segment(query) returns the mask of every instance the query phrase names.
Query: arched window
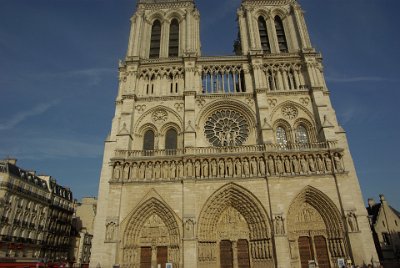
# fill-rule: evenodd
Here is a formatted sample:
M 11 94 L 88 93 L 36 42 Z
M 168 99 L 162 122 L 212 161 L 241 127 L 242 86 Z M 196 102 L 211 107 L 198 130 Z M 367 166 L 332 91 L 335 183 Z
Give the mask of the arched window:
M 282 127 L 278 126 L 276 130 L 276 138 L 277 144 L 281 147 L 286 148 L 288 145 L 287 135 L 286 130 Z
M 262 50 L 267 53 L 270 53 L 271 51 L 270 45 L 269 41 L 267 28 L 265 20 L 261 15 L 258 19 L 258 23 L 260 39 L 261 43 Z
M 281 18 L 278 16 L 276 16 L 275 19 L 275 26 L 278 42 L 280 52 L 288 52 L 288 49 L 287 42 L 283 25 Z
M 151 34 L 150 53 L 149 57 L 152 58 L 159 58 L 160 54 L 160 50 L 161 34 L 161 24 L 159 20 L 155 20 L 153 24 Z
M 179 22 L 175 19 L 173 19 L 170 25 L 169 45 L 169 57 L 178 57 L 179 53 Z
M 301 145 L 305 145 L 309 144 L 309 137 L 307 129 L 302 125 L 299 125 L 296 129 L 296 135 L 295 133 L 296 139 L 296 143 L 300 144 Z
M 155 136 L 153 131 L 151 130 L 147 130 L 144 135 L 143 146 L 143 150 L 146 151 L 150 151 L 154 150 L 154 144 Z
M 176 154 L 177 144 L 177 131 L 174 129 L 170 129 L 166 132 L 165 139 L 165 149 L 167 150 L 167 154 L 172 155 Z

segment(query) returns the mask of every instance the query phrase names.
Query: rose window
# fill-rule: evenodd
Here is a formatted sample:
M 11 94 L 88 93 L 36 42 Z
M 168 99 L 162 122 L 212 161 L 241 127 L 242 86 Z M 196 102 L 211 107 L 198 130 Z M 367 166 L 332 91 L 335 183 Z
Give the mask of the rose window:
M 220 110 L 211 115 L 207 120 L 205 124 L 205 135 L 208 140 L 212 145 L 217 147 L 228 146 L 240 146 L 247 140 L 249 132 L 249 125 L 247 121 L 244 116 L 240 113 L 232 110 Z

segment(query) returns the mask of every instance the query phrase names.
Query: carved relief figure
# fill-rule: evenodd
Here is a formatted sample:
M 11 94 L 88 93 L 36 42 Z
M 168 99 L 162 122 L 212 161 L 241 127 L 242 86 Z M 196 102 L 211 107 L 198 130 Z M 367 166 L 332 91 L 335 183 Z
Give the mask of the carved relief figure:
M 145 163 L 142 162 L 140 165 L 139 170 L 139 178 L 141 179 L 145 179 L 145 172 L 146 166 L 145 168 Z
M 278 235 L 283 235 L 285 234 L 284 221 L 283 217 L 281 216 L 276 216 L 275 219 L 275 233 Z
M 300 169 L 299 162 L 297 156 L 293 156 L 292 158 L 292 162 L 293 170 L 295 174 L 299 174 L 300 173 Z
M 184 176 L 184 166 L 182 161 L 179 161 L 178 164 L 178 176 L 179 178 L 183 178 Z
M 318 155 L 317 158 L 317 163 L 318 171 L 322 173 L 326 172 L 325 171 L 325 166 L 323 161 L 321 155 Z
M 123 173 L 123 180 L 126 181 L 129 179 L 129 168 L 130 170 L 129 165 L 127 162 L 124 166 Z
M 191 160 L 188 160 L 185 165 L 186 169 L 186 177 L 190 177 L 189 178 L 193 177 L 193 166 Z
M 219 165 L 218 163 L 219 171 L 219 176 L 221 177 L 225 177 L 225 164 L 224 160 L 220 159 L 222 160 L 219 160 Z
M 351 232 L 358 232 L 359 230 L 358 224 L 357 222 L 357 218 L 354 212 L 349 212 L 347 216 L 347 219 L 349 227 Z
M 138 167 L 137 163 L 133 163 L 131 167 L 130 180 L 132 181 L 136 181 L 138 178 Z
M 147 164 L 146 173 L 146 180 L 154 180 L 153 173 L 153 166 L 152 162 L 150 162 Z
M 263 157 L 262 157 L 258 159 L 260 160 L 258 162 L 259 166 L 259 175 L 264 176 L 266 171 L 265 161 Z
M 235 162 L 235 176 L 238 177 L 242 177 L 242 165 L 240 161 L 240 159 L 236 159 Z
M 199 160 L 198 159 L 195 163 L 195 177 L 197 178 L 201 178 L 201 165 Z
M 213 159 L 211 163 L 211 173 L 212 177 L 217 177 L 217 164 L 215 159 Z
M 278 156 L 276 160 L 276 162 L 277 174 L 282 175 L 284 173 L 284 169 L 282 161 L 280 156 Z
M 315 172 L 315 164 L 314 157 L 311 155 L 309 155 L 308 158 L 309 167 L 311 172 Z
M 116 227 L 114 222 L 111 222 L 107 224 L 106 229 L 106 241 L 112 241 L 114 240 L 115 232 L 115 227 Z
M 257 162 L 255 158 L 252 158 L 250 163 L 251 169 L 251 175 L 253 176 L 257 176 L 258 172 Z
M 161 166 L 160 162 L 156 162 L 154 170 L 154 175 L 155 179 L 160 179 L 161 177 Z
M 209 176 L 209 166 L 207 160 L 203 160 L 202 167 L 202 174 L 204 178 L 208 178 Z
M 250 170 L 249 163 L 246 157 L 243 162 L 243 170 L 245 177 L 249 177 L 250 175 Z
M 175 179 L 176 177 L 176 166 L 175 161 L 172 161 L 171 165 L 170 166 L 170 173 L 171 179 Z
M 120 181 L 121 177 L 121 166 L 119 162 L 117 162 L 114 167 L 113 178 L 116 181 Z
M 284 161 L 285 171 L 286 174 L 291 174 L 291 164 L 290 160 L 288 156 L 286 156 Z
M 193 238 L 194 236 L 194 221 L 192 219 L 188 219 L 187 221 L 186 219 L 185 226 L 185 238 Z
M 233 164 L 232 159 L 229 158 L 227 161 L 226 167 L 227 171 L 227 175 L 228 177 L 232 177 L 233 175 Z
M 274 160 L 272 156 L 269 156 L 268 159 L 268 171 L 269 175 L 275 175 L 275 167 Z
M 163 179 L 167 180 L 168 178 L 169 180 L 169 164 L 166 160 L 165 162 L 164 160 L 162 173 Z
M 302 155 L 300 161 L 302 172 L 304 174 L 308 174 L 309 172 L 308 164 L 306 159 L 305 156 Z
M 332 172 L 332 161 L 329 155 L 326 155 L 325 160 L 326 165 L 326 169 L 328 172 Z
M 344 170 L 342 164 L 341 158 L 339 153 L 336 153 L 334 156 L 334 160 L 336 169 L 338 172 L 342 172 Z

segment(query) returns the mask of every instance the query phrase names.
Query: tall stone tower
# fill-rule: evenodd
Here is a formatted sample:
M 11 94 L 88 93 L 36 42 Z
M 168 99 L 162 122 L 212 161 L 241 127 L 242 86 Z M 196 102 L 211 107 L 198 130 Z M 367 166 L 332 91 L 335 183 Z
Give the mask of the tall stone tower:
M 110 267 L 115 264 L 125 267 L 165 267 L 168 262 L 174 267 L 197 268 L 219 267 L 223 268 L 308 267 L 309 261 L 316 261 L 320 267 L 336 267 L 339 259 L 350 260 L 357 264 L 370 263 L 378 260 L 372 238 L 359 184 L 344 132 L 337 120 L 324 79 L 321 56 L 311 45 L 301 8 L 296 0 L 243 0 L 237 12 L 240 34 L 235 46 L 236 56 L 209 57 L 201 56 L 199 30 L 199 14 L 193 0 L 139 0 L 134 14 L 126 59 L 119 66 L 120 80 L 115 113 L 110 134 L 106 141 L 100 182 L 91 267 Z

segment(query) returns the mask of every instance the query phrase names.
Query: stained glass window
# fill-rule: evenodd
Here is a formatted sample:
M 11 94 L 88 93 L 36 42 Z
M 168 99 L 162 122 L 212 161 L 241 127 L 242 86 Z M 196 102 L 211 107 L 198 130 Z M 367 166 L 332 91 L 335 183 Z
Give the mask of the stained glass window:
M 284 147 L 286 148 L 288 144 L 287 135 L 286 130 L 282 127 L 277 127 L 276 132 L 276 136 L 277 144 L 282 147 Z
M 304 126 L 300 125 L 299 125 L 296 130 L 296 141 L 298 144 L 302 144 L 304 145 L 309 143 L 309 139 L 307 130 Z

